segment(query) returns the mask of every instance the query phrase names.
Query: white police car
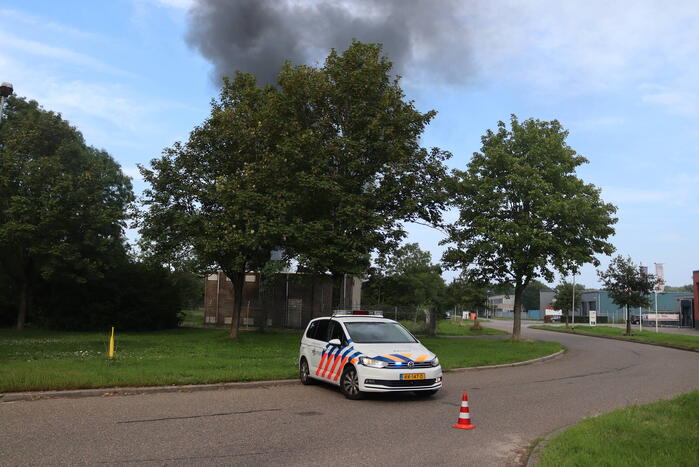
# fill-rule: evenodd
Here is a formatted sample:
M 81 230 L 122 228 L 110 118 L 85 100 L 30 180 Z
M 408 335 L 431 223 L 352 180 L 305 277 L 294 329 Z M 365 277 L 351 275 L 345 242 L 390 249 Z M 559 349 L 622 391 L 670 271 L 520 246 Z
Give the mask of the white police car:
M 303 384 L 311 384 L 315 379 L 340 386 L 341 391 L 348 399 L 360 399 L 363 392 L 413 391 L 420 395 L 432 395 L 442 387 L 442 370 L 437 357 L 423 346 L 409 331 L 396 321 L 356 311 L 351 314 L 339 314 L 312 320 L 306 329 L 301 340 L 299 360 L 300 379 Z

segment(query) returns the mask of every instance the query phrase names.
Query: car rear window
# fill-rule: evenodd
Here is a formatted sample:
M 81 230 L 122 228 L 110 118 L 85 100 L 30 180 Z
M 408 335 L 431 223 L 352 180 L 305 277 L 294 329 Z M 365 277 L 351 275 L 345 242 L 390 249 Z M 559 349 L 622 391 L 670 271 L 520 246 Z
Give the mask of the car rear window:
M 318 340 L 327 342 L 328 326 L 330 320 L 325 319 L 312 322 L 307 330 L 306 337 Z
M 383 322 L 345 322 L 345 327 L 354 343 L 413 343 L 417 342 L 415 339 L 404 327 L 397 323 Z

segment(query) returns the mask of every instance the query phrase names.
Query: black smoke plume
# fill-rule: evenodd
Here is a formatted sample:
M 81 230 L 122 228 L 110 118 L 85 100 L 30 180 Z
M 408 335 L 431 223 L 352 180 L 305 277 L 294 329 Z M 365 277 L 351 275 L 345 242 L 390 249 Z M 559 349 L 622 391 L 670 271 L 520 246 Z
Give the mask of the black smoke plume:
M 232 76 L 236 70 L 254 73 L 260 83 L 273 83 L 282 64 L 286 59 L 295 64 L 317 64 L 327 55 L 330 49 L 345 50 L 354 38 L 363 42 L 383 43 L 384 52 L 393 63 L 395 72 L 402 75 L 428 74 L 446 82 L 462 82 L 468 74 L 467 31 L 460 20 L 457 0 L 266 0 L 198 0 L 189 11 L 187 42 L 214 65 L 214 79 L 217 83 L 222 76 Z

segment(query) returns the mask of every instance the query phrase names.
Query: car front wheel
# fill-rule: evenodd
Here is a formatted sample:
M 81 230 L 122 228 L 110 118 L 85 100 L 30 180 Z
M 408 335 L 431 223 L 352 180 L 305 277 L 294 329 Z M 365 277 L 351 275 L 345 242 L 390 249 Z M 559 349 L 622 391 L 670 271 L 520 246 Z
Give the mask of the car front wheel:
M 343 371 L 340 382 L 340 387 L 341 391 L 346 398 L 353 400 L 361 399 L 363 395 L 359 388 L 359 381 L 356 369 L 352 366 L 348 366 Z

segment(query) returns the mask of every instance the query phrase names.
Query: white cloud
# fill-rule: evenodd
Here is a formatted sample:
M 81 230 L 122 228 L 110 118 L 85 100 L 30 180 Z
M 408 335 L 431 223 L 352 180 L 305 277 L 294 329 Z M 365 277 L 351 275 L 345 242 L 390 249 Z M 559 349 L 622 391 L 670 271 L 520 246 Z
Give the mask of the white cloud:
M 597 116 L 593 117 L 571 122 L 570 124 L 570 128 L 577 131 L 593 131 L 608 128 L 614 128 L 622 126 L 626 123 L 625 118 L 618 116 Z
M 135 181 L 140 181 L 144 180 L 137 166 L 132 166 L 128 167 L 122 167 L 122 171 L 126 176 L 130 177 Z
M 12 23 L 20 22 L 33 28 L 38 28 L 64 35 L 68 35 L 83 39 L 94 39 L 100 37 L 98 34 L 66 26 L 62 24 L 49 21 L 44 18 L 33 16 L 21 11 L 9 9 L 0 9 L 0 22 L 6 24 L 11 21 Z
M 680 90 L 672 90 L 667 88 L 663 88 L 664 90 L 641 95 L 641 100 L 645 103 L 654 104 L 663 108 L 669 113 L 681 116 L 692 117 L 699 116 L 699 95 L 693 92 Z
M 150 0 L 154 3 L 163 6 L 171 8 L 182 9 L 187 9 L 191 7 L 197 0 Z
M 647 180 L 638 180 L 639 187 L 620 186 L 606 186 L 602 188 L 602 197 L 605 201 L 617 205 L 659 205 L 681 207 L 687 207 L 691 206 L 698 193 L 699 189 L 697 183 L 686 183 L 681 180 L 677 180 L 673 178 L 659 180 L 655 182 Z
M 615 204 L 636 204 L 659 203 L 667 203 L 671 201 L 673 196 L 670 191 L 644 188 L 635 188 L 620 186 L 607 187 L 602 188 L 602 198 L 606 201 Z
M 134 76 L 133 74 L 103 62 L 88 55 L 83 54 L 67 48 L 50 45 L 37 41 L 20 38 L 6 33 L 0 32 L 0 42 L 5 53 L 9 50 L 38 56 L 78 66 L 95 71 L 113 74 L 123 76 Z
M 197 0 L 158 0 L 159 2 L 164 4 L 167 6 L 178 8 L 188 8 L 192 6 L 196 1 Z
M 471 43 L 475 62 L 486 79 L 525 82 L 537 90 L 550 90 L 575 94 L 624 89 L 630 84 L 652 81 L 666 82 L 681 75 L 687 77 L 679 90 L 689 92 L 699 73 L 699 42 L 695 33 L 699 28 L 699 2 L 691 0 L 670 2 L 646 1 L 626 1 L 612 2 L 597 0 L 582 2 L 561 2 L 557 0 L 533 0 L 528 2 L 508 1 L 480 3 L 478 7 L 464 6 L 464 18 L 468 35 L 462 39 Z

